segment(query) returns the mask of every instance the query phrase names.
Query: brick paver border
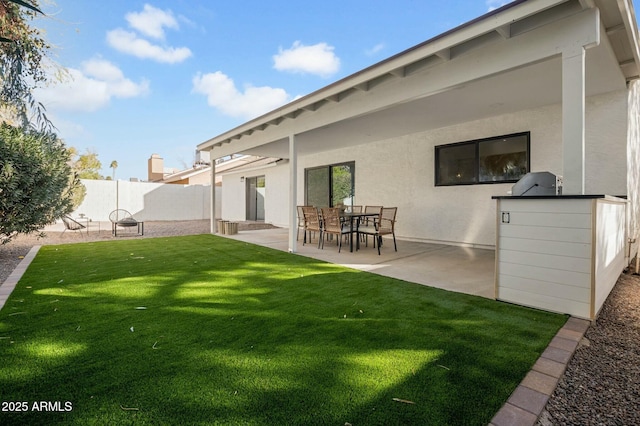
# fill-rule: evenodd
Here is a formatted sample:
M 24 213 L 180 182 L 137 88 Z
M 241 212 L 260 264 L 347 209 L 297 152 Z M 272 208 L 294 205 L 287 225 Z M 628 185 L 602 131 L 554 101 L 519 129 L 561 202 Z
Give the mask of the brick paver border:
M 535 425 L 566 369 L 568 364 L 590 324 L 590 321 L 571 317 L 551 341 L 549 345 L 536 362 L 531 370 L 512 394 L 505 404 L 492 419 L 490 426 L 531 426 Z

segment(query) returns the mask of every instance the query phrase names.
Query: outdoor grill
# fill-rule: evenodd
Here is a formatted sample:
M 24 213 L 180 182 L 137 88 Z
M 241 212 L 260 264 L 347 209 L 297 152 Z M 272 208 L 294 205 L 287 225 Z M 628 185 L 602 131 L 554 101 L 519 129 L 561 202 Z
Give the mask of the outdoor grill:
M 522 177 L 517 183 L 513 185 L 511 192 L 511 196 L 550 196 L 561 195 L 562 191 L 561 177 L 545 171 L 546 172 L 531 172 Z

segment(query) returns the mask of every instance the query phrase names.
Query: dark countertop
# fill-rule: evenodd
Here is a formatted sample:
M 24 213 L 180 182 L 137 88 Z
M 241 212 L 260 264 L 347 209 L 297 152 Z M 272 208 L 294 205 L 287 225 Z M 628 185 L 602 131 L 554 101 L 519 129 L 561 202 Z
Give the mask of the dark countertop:
M 588 195 L 548 195 L 516 196 L 509 195 L 501 196 L 492 196 L 492 199 L 555 199 L 607 199 L 615 201 L 626 201 L 627 196 L 614 196 L 602 194 L 592 194 Z

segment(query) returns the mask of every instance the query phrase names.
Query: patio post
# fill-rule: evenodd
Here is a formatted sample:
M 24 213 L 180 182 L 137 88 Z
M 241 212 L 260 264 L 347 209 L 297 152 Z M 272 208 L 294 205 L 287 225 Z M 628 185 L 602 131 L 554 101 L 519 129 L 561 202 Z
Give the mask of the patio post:
M 585 49 L 582 45 L 575 48 L 563 52 L 562 59 L 562 114 L 563 138 L 562 142 L 563 148 L 563 194 L 585 195 Z
M 292 133 L 289 137 L 289 212 L 289 231 L 288 235 L 289 239 L 288 250 L 291 254 L 297 251 L 297 242 L 296 238 L 297 234 L 297 217 L 296 219 L 297 211 L 297 149 L 295 141 L 295 135 Z
M 211 194 L 210 217 L 210 230 L 211 234 L 216 234 L 217 230 L 217 222 L 215 217 L 216 207 L 216 199 L 215 194 L 216 190 L 215 185 L 216 177 L 215 158 L 212 158 L 212 150 L 210 151 L 211 177 Z

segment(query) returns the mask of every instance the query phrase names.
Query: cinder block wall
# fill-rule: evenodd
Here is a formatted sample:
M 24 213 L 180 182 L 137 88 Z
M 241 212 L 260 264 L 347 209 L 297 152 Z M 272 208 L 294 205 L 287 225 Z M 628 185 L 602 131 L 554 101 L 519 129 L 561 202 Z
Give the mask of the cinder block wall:
M 108 221 L 110 212 L 118 208 L 127 210 L 140 220 L 152 221 L 177 220 L 201 220 L 210 218 L 211 185 L 180 185 L 139 182 L 97 180 L 81 180 L 87 190 L 86 198 L 72 214 L 75 218 L 82 214 L 96 221 Z M 216 217 L 220 217 L 221 187 L 216 187 L 216 195 L 218 202 Z

